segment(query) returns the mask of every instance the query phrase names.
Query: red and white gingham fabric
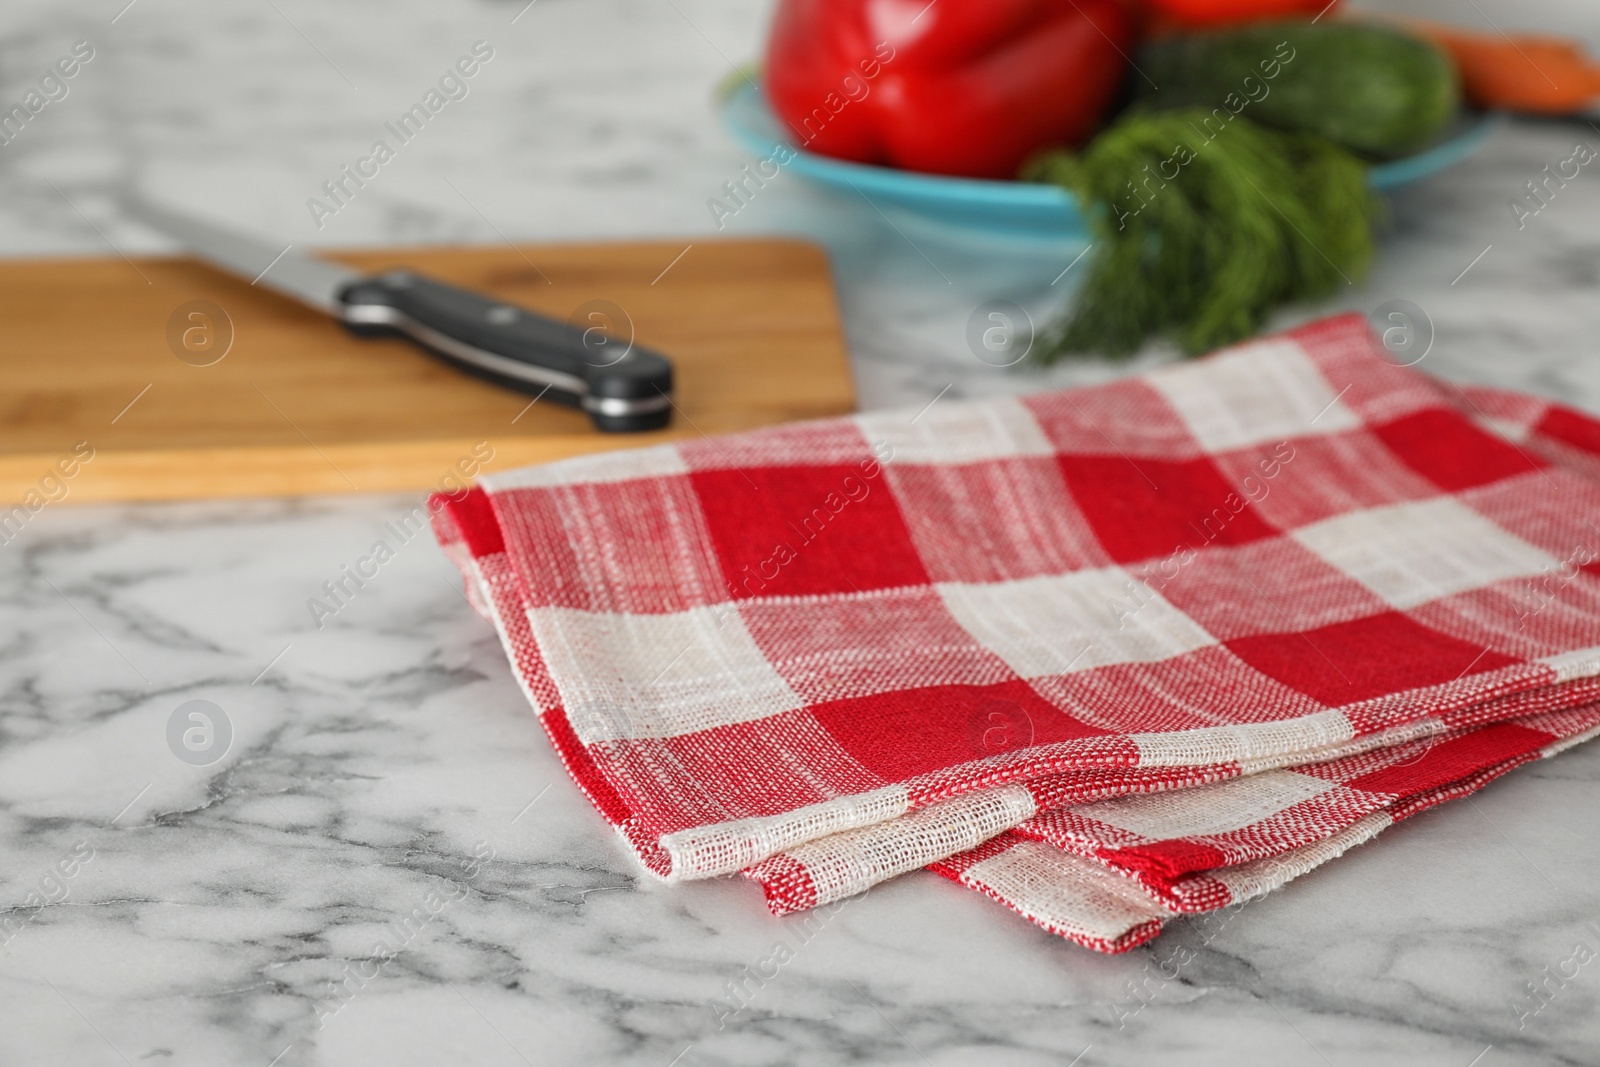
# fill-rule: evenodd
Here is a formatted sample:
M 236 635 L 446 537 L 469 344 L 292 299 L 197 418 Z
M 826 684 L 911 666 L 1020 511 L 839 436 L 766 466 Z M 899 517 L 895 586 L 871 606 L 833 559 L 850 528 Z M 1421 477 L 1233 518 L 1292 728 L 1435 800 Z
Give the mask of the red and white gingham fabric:
M 1588 681 L 1600 673 L 1600 570 L 1596 566 L 1599 434 L 1592 420 L 1542 402 L 1479 390 L 1468 397 L 1384 361 L 1358 317 L 1341 317 L 1112 385 L 1014 400 L 935 404 L 921 413 L 872 414 L 569 461 L 492 476 L 466 496 L 440 501 L 435 525 L 478 607 L 495 620 L 523 686 L 571 773 L 652 871 L 674 879 L 753 869 L 775 910 L 818 903 L 963 851 L 1064 803 L 1203 783 L 1594 701 Z
M 1523 763 L 1551 756 L 1600 734 L 1600 704 L 1531 716 L 1476 729 L 1454 731 L 1353 756 L 1173 794 L 1125 797 L 1117 801 L 1047 811 L 969 851 L 930 865 L 930 869 L 1005 904 L 1045 929 L 1102 952 L 1123 952 L 1149 940 L 1175 915 L 1215 910 L 1254 899 L 1377 835 L 1388 826 L 1446 801 L 1469 795 Z M 1456 390 L 1464 410 L 1538 457 L 1600 481 L 1600 424 L 1543 401 L 1478 386 Z M 1592 544 L 1578 547 L 1562 566 L 1531 581 L 1523 608 L 1525 616 L 1541 611 L 1552 587 L 1573 580 L 1598 554 Z M 1525 706 L 1564 704 L 1565 693 L 1524 695 Z
M 1020 833 L 1050 817 L 1062 818 L 1067 806 L 1096 798 L 1190 791 L 1188 787 L 1247 776 L 1248 782 L 1206 794 L 1224 797 L 1260 788 L 1254 778 L 1294 760 L 1277 755 L 1200 769 L 1186 779 L 1162 769 L 1138 778 L 1121 771 L 1091 776 L 1068 773 L 992 789 L 978 790 L 925 807 L 898 820 L 831 835 L 782 852 L 744 871 L 762 885 L 775 915 L 802 910 L 849 896 L 891 876 L 937 862 L 957 848 L 970 847 L 1016 824 Z M 1351 739 L 1320 754 L 1321 760 L 1364 755 L 1374 759 L 1403 746 L 1409 751 L 1454 737 L 1462 729 L 1451 730 L 1438 719 L 1428 718 L 1404 726 Z M 1528 691 L 1497 699 L 1489 710 L 1480 710 L 1481 721 L 1503 720 L 1600 699 L 1600 679 L 1582 679 L 1541 690 Z
M 1270 857 L 1326 838 L 1406 797 L 1473 778 L 1488 767 L 1517 765 L 1536 758 L 1547 745 L 1588 736 L 1600 726 L 1600 706 L 1592 706 L 1500 723 L 1335 759 L 1252 775 L 1190 790 L 1132 795 L 1045 812 L 1019 825 L 1014 833 L 1100 860 L 1130 875 L 1159 900 L 1182 912 L 1215 905 L 1184 878 L 1193 873 Z
M 1471 794 L 1522 764 L 1553 755 L 1600 734 L 1600 704 L 1462 731 L 1437 742 L 1419 741 L 1353 757 L 1253 776 L 1192 790 L 1130 797 L 1042 815 L 973 849 L 931 865 L 936 872 L 994 898 L 1049 931 L 1101 952 L 1120 953 L 1152 939 L 1172 917 L 1221 909 L 1251 900 L 1368 840 L 1395 823 L 1444 802 Z

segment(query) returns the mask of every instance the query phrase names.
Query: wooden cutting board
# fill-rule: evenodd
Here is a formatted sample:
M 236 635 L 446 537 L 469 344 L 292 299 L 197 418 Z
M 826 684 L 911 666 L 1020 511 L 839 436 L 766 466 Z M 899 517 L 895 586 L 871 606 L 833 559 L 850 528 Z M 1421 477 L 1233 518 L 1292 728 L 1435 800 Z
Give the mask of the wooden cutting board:
M 429 489 L 492 447 L 488 470 L 851 411 L 855 400 L 828 265 L 823 251 L 800 241 L 770 239 L 585 245 L 404 249 L 327 255 L 365 272 L 404 265 L 563 319 L 599 325 L 670 356 L 676 364 L 676 410 L 668 430 L 641 434 L 601 434 L 578 412 L 475 380 L 397 340 L 355 338 L 328 316 L 187 259 L 113 258 L 13 261 L 0 264 L 0 501 L 161 499 Z

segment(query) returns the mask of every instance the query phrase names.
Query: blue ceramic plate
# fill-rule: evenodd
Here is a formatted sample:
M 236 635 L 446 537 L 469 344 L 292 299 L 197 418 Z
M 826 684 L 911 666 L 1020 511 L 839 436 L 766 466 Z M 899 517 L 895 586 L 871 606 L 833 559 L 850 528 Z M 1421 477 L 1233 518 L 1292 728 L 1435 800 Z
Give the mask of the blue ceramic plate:
M 826 186 L 863 195 L 879 207 L 894 207 L 942 223 L 1017 236 L 1087 240 L 1087 229 L 1077 202 L 1061 188 L 1045 184 L 952 178 L 847 162 L 794 149 L 796 155 L 784 168 Z M 1478 149 L 1494 125 L 1493 115 L 1464 114 L 1433 147 L 1416 155 L 1377 165 L 1370 172 L 1371 185 L 1378 190 L 1395 190 L 1455 165 Z M 733 135 L 748 151 L 762 158 L 769 157 L 780 144 L 791 145 L 755 84 L 743 82 L 721 100 L 722 118 Z

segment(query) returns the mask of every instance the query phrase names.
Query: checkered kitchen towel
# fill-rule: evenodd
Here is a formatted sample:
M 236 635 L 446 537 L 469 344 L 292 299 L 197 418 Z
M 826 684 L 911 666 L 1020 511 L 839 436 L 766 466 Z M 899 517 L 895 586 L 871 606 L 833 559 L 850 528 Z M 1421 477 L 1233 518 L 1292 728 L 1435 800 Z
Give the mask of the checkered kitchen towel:
M 1174 915 L 1211 911 L 1254 899 L 1377 835 L 1382 829 L 1445 801 L 1469 795 L 1523 763 L 1557 754 L 1600 733 L 1600 705 L 1592 704 L 1569 711 L 1536 714 L 1474 729 L 1452 731 L 1360 754 L 1176 793 L 1125 796 L 1116 800 L 1046 811 L 974 849 L 932 864 L 931 869 L 1005 904 L 1044 928 L 1102 952 L 1121 952 L 1151 939 Z M 1536 399 L 1470 386 L 1459 391 L 1464 409 L 1541 459 L 1600 480 L 1600 424 Z M 1554 571 L 1530 582 L 1524 613 L 1540 611 L 1552 587 L 1574 580 L 1597 553 L 1584 546 Z M 1523 709 L 1562 705 L 1577 686 L 1600 695 L 1600 680 L 1589 679 L 1519 696 Z
M 1583 682 L 1600 673 L 1600 597 L 1593 552 L 1600 486 L 1576 469 L 1488 430 L 1451 390 L 1383 360 L 1358 317 L 1341 317 L 1111 385 L 1013 400 L 936 404 L 922 413 L 879 413 L 563 462 L 494 476 L 439 511 L 437 529 L 481 610 L 495 619 L 526 691 L 573 776 L 655 873 L 697 878 L 779 861 L 796 901 L 819 901 L 964 850 L 1070 798 L 1189 785 L 1527 714 L 1529 698 L 1578 707 Z M 1486 417 L 1582 448 L 1594 424 L 1562 409 L 1511 399 Z M 810 865 L 794 856 L 833 837 L 857 842 Z
M 1574 700 L 1600 700 L 1600 683 L 1590 679 L 1497 701 L 1497 715 L 1517 716 L 1487 727 L 1450 730 L 1432 719 L 1429 731 L 1390 731 L 1358 738 L 1323 753 L 1314 767 L 1284 766 L 1281 758 L 1251 760 L 1209 770 L 1200 786 L 1166 776 L 1147 782 L 1119 776 L 1057 776 L 967 794 L 923 808 L 896 821 L 834 834 L 780 853 L 748 869 L 745 874 L 761 884 L 775 915 L 802 910 L 848 896 L 890 876 L 944 860 L 956 849 L 994 838 L 1000 827 L 1015 825 L 1015 834 L 1094 857 L 1140 881 L 1158 900 L 1170 879 L 1212 866 L 1275 856 L 1346 829 L 1350 821 L 1388 806 L 1408 791 L 1439 786 L 1441 773 L 1462 769 L 1464 757 L 1497 756 L 1459 775 L 1465 781 L 1483 767 L 1512 757 L 1504 748 L 1523 744 L 1526 753 L 1588 730 L 1596 705 L 1551 714 L 1556 731 L 1541 716 L 1521 717 L 1542 708 L 1572 708 Z M 1179 827 L 1195 817 L 1214 828 L 1196 840 L 1139 839 L 1117 834 L 1101 813 L 1134 810 L 1145 825 L 1154 825 L 1171 812 Z M 1308 778 L 1337 779 L 1362 779 L 1347 788 L 1306 791 Z M 1436 745 L 1440 754 L 1420 769 L 1412 766 Z M 1364 776 L 1390 765 L 1399 770 L 1370 779 Z M 1038 813 L 1015 824 L 1016 810 Z M 1163 901 L 1181 912 L 1181 898 Z
M 1150 940 L 1173 917 L 1217 910 L 1254 899 L 1377 835 L 1385 828 L 1446 801 L 1470 795 L 1520 765 L 1555 755 L 1600 733 L 1600 704 L 1491 725 L 1347 758 L 1275 771 L 1196 789 L 1128 797 L 1044 813 L 970 850 L 931 865 L 936 872 L 996 899 L 1043 928 L 1098 951 L 1117 954 Z

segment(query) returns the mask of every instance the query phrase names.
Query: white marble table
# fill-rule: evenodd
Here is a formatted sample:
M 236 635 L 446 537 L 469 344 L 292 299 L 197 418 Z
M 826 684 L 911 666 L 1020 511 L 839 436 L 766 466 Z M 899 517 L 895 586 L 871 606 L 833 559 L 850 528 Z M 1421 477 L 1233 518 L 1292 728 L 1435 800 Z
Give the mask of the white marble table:
M 903 878 L 841 908 L 813 938 L 765 914 L 756 888 L 735 880 L 669 889 L 645 880 L 565 777 L 516 691 L 490 629 L 469 610 L 436 548 L 418 538 L 323 629 L 312 626 L 304 602 L 413 500 L 357 497 L 128 507 L 50 506 L 0 556 L 0 1021 L 0 1063 L 97 1065 L 718 1064 L 1426 1064 L 1447 1067 L 1600 1063 L 1600 963 L 1584 966 L 1531 1015 L 1526 987 L 1600 939 L 1600 745 L 1577 750 L 1408 824 L 1214 927 L 1179 925 L 1152 946 L 1112 960 L 1070 946 L 931 874 Z M 330 245 L 715 232 L 705 201 L 745 162 L 712 121 L 707 87 L 757 51 L 766 7 L 729 0 L 440 0 L 436 3 L 158 0 L 10 1 L 0 32 L 0 93 L 8 104 L 77 39 L 91 40 L 96 58 L 0 157 L 0 244 L 10 254 L 158 251 L 163 245 L 118 216 L 113 194 L 130 186 L 297 241 Z M 1600 180 L 1586 172 L 1520 232 L 1506 203 L 1526 180 L 1600 130 L 1515 123 L 1468 165 L 1398 198 L 1377 274 L 1329 305 L 1367 309 L 1399 297 L 1425 308 L 1437 331 L 1425 370 L 1536 391 L 1600 412 Z M 723 232 L 815 232 L 833 246 L 864 404 L 879 406 L 1109 377 L 1129 368 L 1080 363 L 1047 376 L 994 371 L 973 358 L 963 336 L 972 308 L 1000 294 L 1048 305 L 1061 257 L 984 248 L 887 227 L 867 205 L 838 202 L 786 179 L 771 186 Z M 319 231 L 303 201 L 480 38 L 495 54 L 450 108 Z M 223 708 L 235 736 L 219 763 L 192 767 L 168 747 L 168 720 L 189 699 Z M 1593 5 L 1478 0 L 1485 18 L 1600 36 Z M 728 986 L 761 969 L 782 942 L 795 953 L 740 1013 L 719 1020 Z M 1171 980 L 1159 975 L 1181 947 L 1196 954 Z

